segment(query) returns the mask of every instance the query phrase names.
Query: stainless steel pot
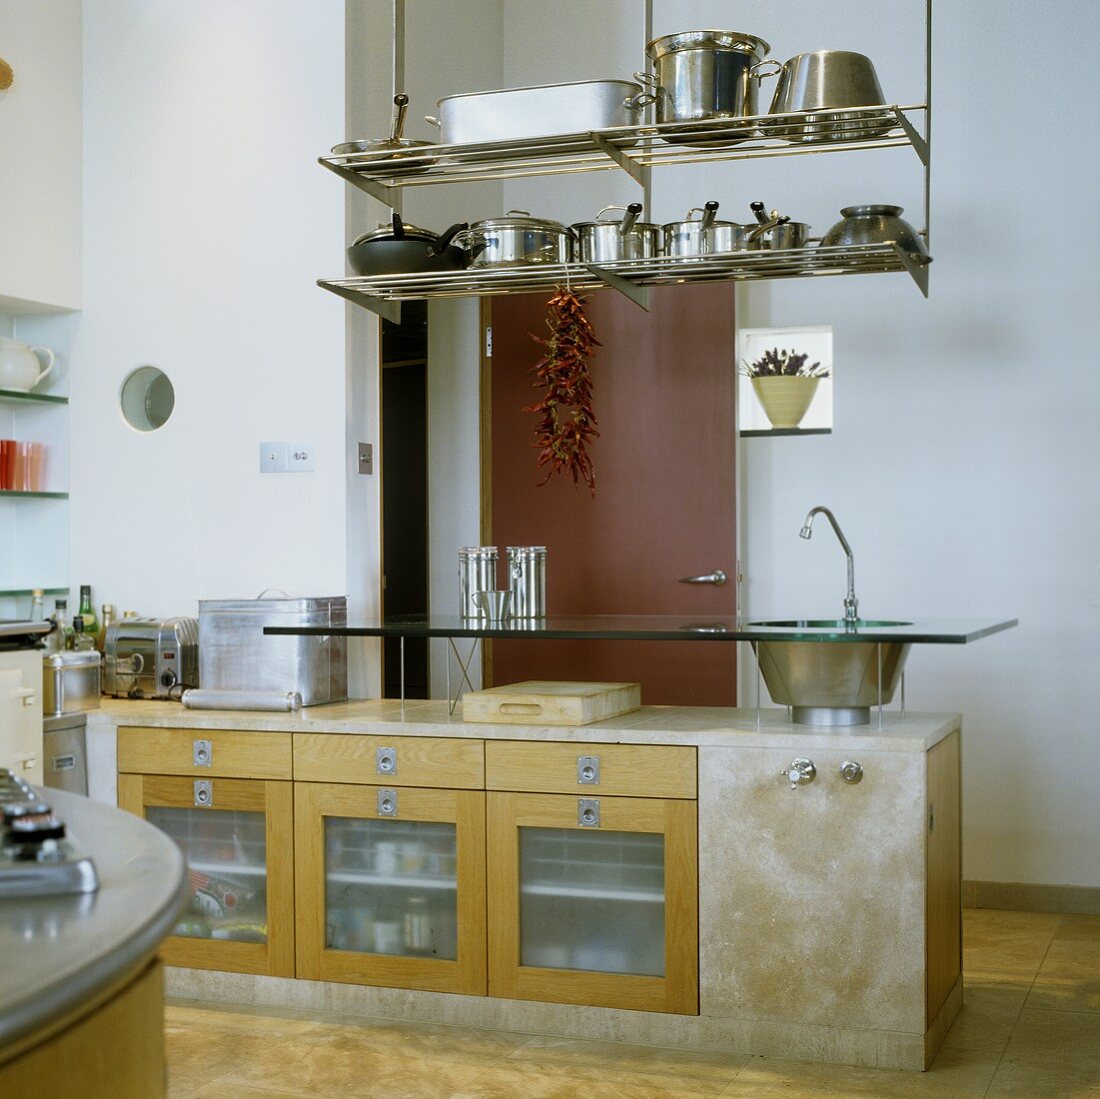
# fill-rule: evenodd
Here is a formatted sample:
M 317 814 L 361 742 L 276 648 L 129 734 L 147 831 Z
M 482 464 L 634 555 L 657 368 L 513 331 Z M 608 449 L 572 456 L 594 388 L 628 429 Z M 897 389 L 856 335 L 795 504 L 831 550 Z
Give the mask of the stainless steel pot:
M 884 135 L 894 126 L 894 119 L 880 111 L 843 110 L 844 108 L 880 105 L 884 103 L 883 93 L 871 61 L 864 55 L 850 51 L 822 50 L 795 55 L 783 65 L 769 111 L 773 115 L 799 114 L 798 120 L 760 124 L 764 135 L 796 143 L 809 143 L 827 141 L 864 140 Z M 821 119 L 821 111 L 834 112 L 826 120 Z
M 903 208 L 890 205 L 860 205 L 841 209 L 842 220 L 831 227 L 823 236 L 820 243 L 820 247 L 849 246 L 894 243 L 930 262 L 930 257 L 923 239 L 913 226 L 901 218 Z
M 573 259 L 573 231 L 561 223 L 532 217 L 527 211 L 511 210 L 503 217 L 476 222 L 458 237 L 459 242 L 471 253 L 471 267 L 493 267 L 548 263 L 565 263 Z
M 723 30 L 697 30 L 667 35 L 651 41 L 645 50 L 655 69 L 656 119 L 658 123 L 691 123 L 719 119 L 735 119 L 758 114 L 759 81 L 778 72 L 781 67 L 778 62 L 766 62 L 776 66 L 770 73 L 763 70 L 763 60 L 770 48 L 767 42 L 753 35 Z M 664 139 L 674 143 L 689 145 L 730 145 L 742 142 L 755 135 L 752 125 L 713 139 L 689 124 L 661 134 Z
M 747 235 L 746 247 L 750 250 L 776 250 L 803 247 L 807 242 L 810 226 L 806 223 L 792 221 L 788 215 L 781 216 L 775 209 L 768 215 L 764 202 L 755 201 L 749 204 L 757 222 Z
M 427 121 L 440 127 L 440 139 L 443 144 L 491 142 L 524 139 L 602 129 L 634 126 L 642 123 L 644 110 L 655 98 L 638 83 L 620 80 L 591 80 L 587 81 L 506 89 L 449 96 L 437 101 L 438 117 L 428 116 Z
M 656 224 L 639 222 L 638 218 L 643 208 L 641 203 L 633 203 L 626 207 L 612 205 L 599 210 L 594 221 L 574 223 L 572 228 L 576 236 L 576 247 L 579 260 L 588 263 L 604 263 L 622 260 L 650 258 L 658 254 L 660 230 Z M 622 211 L 622 218 L 604 219 L 604 215 L 612 211 Z
M 749 234 L 757 227 L 733 222 L 714 220 L 719 204 L 710 200 L 703 208 L 690 209 L 684 220 L 663 224 L 661 254 L 674 257 L 699 257 L 712 254 L 744 250 L 748 245 Z

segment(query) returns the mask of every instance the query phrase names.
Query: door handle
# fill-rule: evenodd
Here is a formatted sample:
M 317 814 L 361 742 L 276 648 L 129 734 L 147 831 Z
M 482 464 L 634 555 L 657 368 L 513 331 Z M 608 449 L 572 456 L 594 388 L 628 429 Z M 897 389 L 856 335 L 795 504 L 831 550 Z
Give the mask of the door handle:
M 721 586 L 727 583 L 728 577 L 726 573 L 721 569 L 717 569 L 710 573 L 691 577 L 681 578 L 678 582 L 688 584 L 709 584 L 717 586 Z

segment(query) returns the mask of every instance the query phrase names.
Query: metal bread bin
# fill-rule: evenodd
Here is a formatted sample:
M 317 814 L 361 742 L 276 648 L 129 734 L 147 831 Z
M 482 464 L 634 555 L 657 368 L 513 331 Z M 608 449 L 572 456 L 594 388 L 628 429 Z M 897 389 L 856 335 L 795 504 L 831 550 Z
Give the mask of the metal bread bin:
M 199 678 L 203 689 L 299 692 L 305 706 L 341 701 L 347 699 L 347 644 L 344 636 L 265 636 L 264 626 L 347 626 L 347 604 L 345 596 L 309 598 L 263 598 L 240 600 L 199 600 Z
M 67 713 L 99 708 L 101 692 L 101 654 L 95 650 L 52 653 L 43 655 L 43 712 L 46 717 Z

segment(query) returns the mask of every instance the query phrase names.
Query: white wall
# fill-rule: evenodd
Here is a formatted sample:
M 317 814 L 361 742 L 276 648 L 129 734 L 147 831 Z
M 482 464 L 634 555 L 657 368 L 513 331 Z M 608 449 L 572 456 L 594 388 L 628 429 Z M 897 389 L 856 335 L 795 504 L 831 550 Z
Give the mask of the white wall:
M 344 232 L 340 187 L 316 163 L 317 155 L 338 140 L 344 125 L 344 5 L 264 0 L 98 0 L 85 6 L 85 309 L 72 354 L 72 581 L 95 581 L 97 599 L 156 615 L 195 613 L 199 598 L 249 597 L 272 585 L 294 594 L 334 595 L 346 591 L 345 502 L 345 357 L 342 303 L 315 287 L 315 278 L 341 268 Z M 164 429 L 144 436 L 123 423 L 118 408 L 118 389 L 129 371 L 145 363 L 164 368 L 176 386 L 176 410 Z M 260 476 L 257 445 L 264 439 L 314 443 L 316 473 Z
M 824 529 L 809 544 L 796 537 L 807 508 L 820 502 L 834 507 L 855 550 L 860 605 L 867 616 L 1021 617 L 1020 629 L 963 648 L 916 646 L 908 668 L 909 707 L 962 711 L 965 718 L 965 875 L 969 879 L 1100 885 L 1100 807 L 1087 766 L 1100 707 L 1100 516 L 1093 504 L 1100 453 L 1100 398 L 1086 319 L 1100 281 L 1095 262 L 1042 214 L 1043 209 L 1088 211 L 1095 202 L 1095 155 L 1072 120 L 1093 117 L 1100 108 L 1100 77 L 1090 57 L 1098 20 L 1094 0 L 1072 0 L 1055 8 L 1003 0 L 983 5 L 936 6 L 932 297 L 927 303 L 903 274 L 754 285 L 742 297 L 742 325 L 834 324 L 837 371 L 834 434 L 822 437 L 746 440 L 742 445 L 747 614 L 838 614 L 844 586 L 843 556 Z M 654 220 L 669 220 L 711 197 L 742 221 L 757 197 L 825 231 L 844 204 L 895 201 L 920 223 L 920 167 L 911 151 L 897 150 L 663 169 L 653 172 Z M 922 0 L 751 3 L 746 0 L 656 0 L 654 34 L 707 26 L 730 26 L 765 37 L 780 60 L 804 50 L 847 47 L 873 56 L 888 101 L 917 102 L 922 98 L 923 6 Z M 563 60 L 557 79 L 617 76 L 640 66 L 641 1 L 601 3 L 600 25 L 582 38 L 584 69 Z M 545 80 L 563 34 L 558 8 L 524 1 L 506 6 L 506 73 Z M 570 220 L 584 216 L 590 185 L 544 180 L 522 184 L 532 210 Z M 1025 74 L 1058 73 L 1038 86 Z
M 26 312 L 46 308 L 80 308 L 81 297 L 81 0 L 4 0 L 0 5 L 0 55 L 14 70 L 13 86 L 0 94 L 0 307 L 9 312 Z

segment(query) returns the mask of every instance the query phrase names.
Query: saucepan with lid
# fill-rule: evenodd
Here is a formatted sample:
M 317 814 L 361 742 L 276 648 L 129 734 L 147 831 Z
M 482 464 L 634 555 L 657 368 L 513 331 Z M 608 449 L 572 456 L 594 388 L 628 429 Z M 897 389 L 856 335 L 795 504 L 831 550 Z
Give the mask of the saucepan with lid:
M 589 263 L 602 263 L 654 257 L 658 252 L 660 230 L 657 225 L 638 221 L 643 208 L 642 203 L 633 203 L 625 207 L 614 205 L 601 209 L 593 220 L 573 224 L 579 261 Z M 622 218 L 605 218 L 611 211 L 622 211 Z
M 458 242 L 470 252 L 472 267 L 489 267 L 512 266 L 542 263 L 567 263 L 573 258 L 574 235 L 572 229 L 555 221 L 532 217 L 528 211 L 511 210 L 503 217 L 476 222 L 458 236 Z
M 778 250 L 804 247 L 808 239 L 810 227 L 808 223 L 792 221 L 789 215 L 781 215 L 774 209 L 768 215 L 764 202 L 757 201 L 749 204 L 757 222 L 756 226 L 749 227 L 745 246 L 750 250 Z
M 674 257 L 695 257 L 744 250 L 748 247 L 749 235 L 757 227 L 729 221 L 716 220 L 719 203 L 713 200 L 705 203 L 704 207 L 690 209 L 685 218 L 662 226 L 662 254 Z

